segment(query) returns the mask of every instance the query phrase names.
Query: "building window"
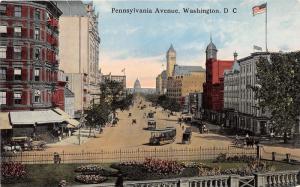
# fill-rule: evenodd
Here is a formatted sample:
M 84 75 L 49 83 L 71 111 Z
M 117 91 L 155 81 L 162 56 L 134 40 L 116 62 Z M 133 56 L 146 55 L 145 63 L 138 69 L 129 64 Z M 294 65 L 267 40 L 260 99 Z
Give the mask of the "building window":
M 40 20 L 40 11 L 41 10 L 37 9 L 35 11 L 35 20 Z
M 14 58 L 17 59 L 21 59 L 21 50 L 22 50 L 21 46 L 14 46 Z
M 35 60 L 40 60 L 40 55 L 41 57 L 40 52 L 41 51 L 40 48 L 36 48 L 35 51 Z
M 0 80 L 6 80 L 6 68 L 1 68 L 0 71 Z
M 39 90 L 35 90 L 34 95 L 34 102 L 39 103 L 41 102 L 40 96 L 41 94 Z
M 7 48 L 6 46 L 0 46 L 0 57 L 1 59 L 5 59 L 6 58 L 6 54 Z
M 35 28 L 35 38 L 36 40 L 40 40 L 40 29 L 39 28 Z
M 19 27 L 15 27 L 14 30 L 14 36 L 17 37 L 21 37 L 21 28 L 23 27 L 17 26 Z
M 18 91 L 19 92 L 14 92 L 14 104 L 21 104 L 21 97 L 22 93 Z
M 15 68 L 14 71 L 14 80 L 21 80 L 22 79 L 21 74 L 21 68 Z
M 6 37 L 7 35 L 7 26 L 1 25 L 0 28 L 0 36 L 2 37 Z
M 0 105 L 6 105 L 6 92 L 4 91 L 0 91 Z
M 0 5 L 0 15 L 2 16 L 6 16 L 6 5 Z
M 15 6 L 15 17 L 21 17 L 21 6 Z
M 35 75 L 35 81 L 39 81 L 40 79 L 40 69 L 35 69 L 34 73 Z

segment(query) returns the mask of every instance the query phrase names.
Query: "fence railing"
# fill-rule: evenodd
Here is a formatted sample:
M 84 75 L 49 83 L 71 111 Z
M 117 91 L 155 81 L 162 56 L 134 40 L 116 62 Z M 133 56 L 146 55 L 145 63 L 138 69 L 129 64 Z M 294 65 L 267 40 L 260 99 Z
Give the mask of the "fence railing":
M 275 152 L 271 152 L 265 151 L 262 147 L 260 153 L 262 159 L 266 160 L 277 161 L 291 163 L 300 164 L 300 156 L 294 155 L 293 155 L 289 153 L 284 154 Z
M 194 148 L 186 148 L 182 149 L 168 148 L 135 149 L 104 150 L 92 152 L 80 151 L 82 152 L 59 152 L 59 163 L 108 163 L 130 161 L 142 161 L 146 158 L 152 158 L 170 160 L 186 161 L 199 160 L 209 160 L 214 159 L 222 153 L 226 153 L 227 156 L 246 155 L 256 157 L 257 152 L 255 148 L 238 148 L 228 146 L 230 147 L 222 147 L 200 148 L 202 147 Z M 2 161 L 14 161 L 23 163 L 28 164 L 41 164 L 54 163 L 54 152 L 21 152 L 19 153 L 10 153 L 2 154 Z
M 169 187 L 276 187 L 274 186 L 283 187 L 283 186 L 290 187 L 297 186 L 298 182 L 297 175 L 299 174 L 299 170 L 295 170 L 293 171 L 276 172 L 260 173 L 256 173 L 252 176 L 244 176 L 242 177 L 238 175 L 226 175 L 214 176 L 198 177 L 184 178 L 166 179 L 158 180 L 136 181 L 130 181 L 124 182 L 124 187 L 162 187 L 160 186 Z M 114 183 L 105 183 L 97 185 L 100 187 L 104 187 L 115 186 Z

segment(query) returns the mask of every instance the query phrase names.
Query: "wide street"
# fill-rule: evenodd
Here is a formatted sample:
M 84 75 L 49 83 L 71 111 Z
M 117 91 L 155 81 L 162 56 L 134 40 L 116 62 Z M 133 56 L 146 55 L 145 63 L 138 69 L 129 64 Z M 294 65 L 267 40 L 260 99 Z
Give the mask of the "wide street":
M 104 128 L 104 132 L 101 134 L 97 132 L 96 134 L 96 138 L 85 139 L 81 145 L 78 145 L 78 141 L 77 136 L 70 137 L 62 142 L 73 142 L 71 143 L 59 143 L 50 145 L 46 151 L 53 152 L 58 151 L 73 152 L 88 151 L 90 152 L 104 150 L 131 149 L 141 148 L 144 149 L 151 149 L 154 147 L 171 148 L 180 149 L 188 147 L 191 148 L 199 147 L 203 148 L 214 147 L 226 147 L 231 146 L 232 139 L 221 135 L 210 132 L 209 134 L 201 134 L 197 131 L 193 132 L 191 142 L 190 144 L 181 144 L 182 135 L 183 131 L 177 121 L 179 114 L 177 114 L 168 118 L 168 113 L 164 111 L 159 107 L 156 109 L 150 106 L 150 103 L 146 102 L 142 98 L 138 98 L 135 102 L 134 106 L 128 111 L 118 112 L 118 116 L 119 120 L 118 124 L 114 127 L 109 126 Z M 157 128 L 163 128 L 169 126 L 175 127 L 177 131 L 176 139 L 173 143 L 160 146 L 149 146 L 148 144 L 151 132 L 143 128 L 147 128 L 147 118 L 144 118 L 144 113 L 148 113 L 150 111 L 156 111 L 155 118 L 157 122 Z M 273 151 L 284 154 L 289 153 L 300 156 L 300 149 L 284 147 L 285 146 L 268 146 L 264 146 L 265 151 L 271 152 Z M 148 107 L 142 110 L 138 107 L 140 101 Z M 132 125 L 132 119 L 136 119 L 137 123 Z M 128 116 L 129 113 L 133 113 L 131 117 Z

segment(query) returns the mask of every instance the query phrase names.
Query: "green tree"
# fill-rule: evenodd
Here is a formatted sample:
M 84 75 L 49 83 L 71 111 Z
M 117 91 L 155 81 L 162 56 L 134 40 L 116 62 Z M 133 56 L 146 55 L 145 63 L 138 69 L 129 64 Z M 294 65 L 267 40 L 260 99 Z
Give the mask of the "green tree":
M 271 120 L 275 133 L 280 134 L 284 133 L 284 137 L 286 137 L 288 133 L 292 132 L 293 127 L 297 123 L 297 119 L 300 114 L 300 52 L 293 52 L 291 53 L 272 53 L 269 58 L 265 58 L 261 57 L 257 64 L 257 85 L 251 89 L 255 91 L 260 107 L 267 109 L 271 112 Z
M 86 122 L 86 126 L 90 128 L 89 135 L 90 136 L 92 128 L 96 128 L 96 126 L 100 126 L 100 127 L 104 126 L 107 123 L 109 119 L 109 115 L 111 112 L 111 110 L 109 104 L 106 102 L 103 101 L 98 104 L 93 104 L 85 111 L 86 117 L 85 116 Z
M 123 87 L 122 83 L 110 80 L 106 80 L 100 84 L 100 89 L 101 93 L 100 95 L 99 102 L 92 101 L 92 105 L 85 111 L 86 117 L 86 125 L 91 128 L 90 129 L 90 133 L 91 133 L 91 129 L 96 127 L 98 125 L 102 127 L 103 126 L 111 120 L 110 117 L 112 113 L 113 115 L 113 122 L 116 118 L 116 112 L 118 109 L 123 110 L 128 109 L 132 103 L 133 98 L 132 94 L 127 94 Z
M 126 90 L 124 88 L 122 83 L 116 81 L 110 80 L 105 80 L 100 86 L 101 93 L 100 97 L 100 101 L 105 101 L 109 103 L 114 119 L 116 116 L 116 111 L 119 109 L 123 111 L 124 110 L 128 109 L 132 103 L 133 99 L 133 95 L 131 94 L 127 94 Z

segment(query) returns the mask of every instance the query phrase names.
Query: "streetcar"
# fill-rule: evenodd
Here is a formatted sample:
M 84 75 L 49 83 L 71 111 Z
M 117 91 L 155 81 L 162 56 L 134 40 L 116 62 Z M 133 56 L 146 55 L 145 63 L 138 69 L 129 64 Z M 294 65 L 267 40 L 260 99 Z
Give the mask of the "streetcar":
M 175 141 L 176 135 L 176 128 L 172 127 L 167 127 L 164 129 L 158 129 L 154 130 L 151 132 L 151 136 L 149 140 L 149 144 L 152 145 L 162 145 L 171 143 Z
M 155 130 L 156 128 L 156 120 L 155 122 L 154 118 L 149 118 L 148 121 L 148 130 Z

